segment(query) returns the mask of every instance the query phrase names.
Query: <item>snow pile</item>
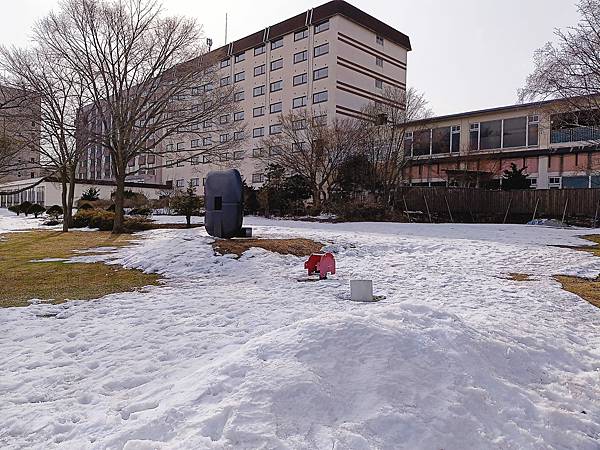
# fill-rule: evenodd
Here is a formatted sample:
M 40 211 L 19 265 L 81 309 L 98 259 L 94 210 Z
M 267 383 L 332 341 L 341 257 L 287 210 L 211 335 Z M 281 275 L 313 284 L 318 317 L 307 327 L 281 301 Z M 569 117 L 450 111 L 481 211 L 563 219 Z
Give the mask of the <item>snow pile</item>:
M 0 208 L 0 233 L 11 231 L 15 231 L 26 230 L 41 227 L 44 219 L 42 217 L 34 218 L 33 214 L 26 217 L 23 215 L 18 216 L 4 208 Z
M 596 308 L 562 289 L 551 277 L 557 273 L 589 275 L 600 273 L 600 260 L 589 254 L 548 246 L 552 244 L 581 245 L 582 230 L 504 225 L 322 224 L 247 219 L 257 236 L 313 238 L 336 254 L 338 275 L 320 283 L 299 283 L 295 280 L 304 274 L 303 259 L 252 249 L 237 260 L 216 256 L 203 229 L 140 232 L 137 244 L 101 255 L 80 255 L 72 260 L 116 263 L 166 275 L 164 284 L 132 293 L 114 294 L 94 302 L 70 302 L 59 306 L 40 304 L 3 310 L 0 319 L 0 441 L 2 448 L 38 447 L 143 449 L 164 448 L 365 448 L 568 448 L 597 449 L 600 439 L 600 317 Z M 350 278 L 373 278 L 376 293 L 387 297 L 374 305 L 347 301 Z M 530 273 L 535 281 L 523 283 L 503 279 L 510 272 Z

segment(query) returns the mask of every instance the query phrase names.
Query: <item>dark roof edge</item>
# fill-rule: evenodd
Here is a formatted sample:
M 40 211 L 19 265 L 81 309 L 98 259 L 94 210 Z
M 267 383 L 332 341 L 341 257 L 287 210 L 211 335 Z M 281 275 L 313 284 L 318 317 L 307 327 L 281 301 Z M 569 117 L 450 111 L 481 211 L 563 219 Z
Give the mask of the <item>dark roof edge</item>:
M 312 9 L 312 15 L 304 12 L 278 23 L 256 32 L 211 51 L 206 56 L 225 57 L 248 50 L 267 42 L 327 19 L 336 15 L 341 15 L 366 28 L 370 29 L 390 41 L 405 48 L 409 51 L 412 50 L 409 37 L 399 31 L 350 4 L 342 0 L 333 0 Z M 309 16 L 312 19 L 309 24 Z

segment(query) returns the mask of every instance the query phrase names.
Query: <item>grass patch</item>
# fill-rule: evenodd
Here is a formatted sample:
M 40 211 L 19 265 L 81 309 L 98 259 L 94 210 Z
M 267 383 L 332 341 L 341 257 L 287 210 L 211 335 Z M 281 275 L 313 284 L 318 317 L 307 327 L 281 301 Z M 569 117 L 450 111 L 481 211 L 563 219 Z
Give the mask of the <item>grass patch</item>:
M 595 279 L 590 279 L 573 276 L 558 275 L 553 278 L 561 284 L 563 289 L 579 296 L 589 302 L 593 305 L 600 308 L 600 276 Z
M 289 254 L 300 257 L 307 256 L 320 251 L 324 244 L 307 239 L 297 238 L 295 239 L 240 239 L 216 240 L 213 244 L 213 248 L 215 252 L 222 255 L 227 254 L 235 254 L 239 257 L 246 251 L 253 247 L 257 247 L 269 251 L 286 255 Z
M 0 307 L 27 306 L 29 299 L 38 298 L 56 304 L 69 300 L 93 299 L 112 293 L 132 291 L 147 285 L 157 285 L 160 276 L 100 263 L 66 263 L 58 261 L 46 262 L 33 262 L 37 260 L 52 258 L 68 258 L 77 254 L 75 250 L 92 249 L 102 247 L 120 247 L 130 244 L 133 239 L 131 235 L 113 235 L 109 232 L 81 232 L 73 231 L 66 233 L 51 231 L 33 231 L 20 233 L 11 233 L 0 236 L 0 286 L 4 286 L 0 293 Z
M 594 279 L 572 276 L 560 275 L 556 275 L 552 278 L 561 283 L 563 289 L 567 291 L 575 294 L 587 301 L 593 305 L 600 308 L 600 276 Z M 592 246 L 561 246 L 561 247 L 590 253 L 600 258 L 600 235 L 589 235 L 585 236 L 581 236 L 581 238 L 597 244 Z
M 509 273 L 508 275 L 508 279 L 514 281 L 522 282 L 529 281 L 534 281 L 529 274 L 517 273 Z

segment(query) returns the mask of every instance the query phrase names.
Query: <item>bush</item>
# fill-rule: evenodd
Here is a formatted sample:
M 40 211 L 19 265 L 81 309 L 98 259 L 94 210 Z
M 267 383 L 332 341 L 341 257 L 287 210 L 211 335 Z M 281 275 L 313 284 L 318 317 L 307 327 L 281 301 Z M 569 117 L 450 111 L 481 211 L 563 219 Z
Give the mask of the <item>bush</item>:
M 46 210 L 46 214 L 49 216 L 57 218 L 61 215 L 63 215 L 63 210 L 61 206 L 57 205 L 52 205 Z
M 94 208 L 91 204 L 87 203 L 82 203 L 78 208 L 78 210 L 93 210 Z
M 90 201 L 95 201 L 99 199 L 99 189 L 92 187 L 90 187 L 90 188 L 83 192 L 81 196 L 81 200 Z
M 17 214 L 18 217 L 22 211 L 21 210 L 19 205 L 14 205 L 9 207 L 8 208 L 9 211 L 14 213 Z
M 41 214 L 45 212 L 45 208 L 39 204 L 36 203 L 31 205 L 27 212 L 30 214 L 33 214 L 36 219 L 40 214 Z
M 28 201 L 24 201 L 19 205 L 20 211 L 24 213 L 27 216 L 29 213 L 29 209 L 32 205 L 32 203 Z
M 76 213 L 73 218 L 73 228 L 83 228 L 87 227 L 92 228 L 96 228 L 102 231 L 111 231 L 113 228 L 115 215 L 113 212 L 101 210 L 83 210 Z M 124 224 L 126 230 L 131 231 L 144 231 L 152 228 L 152 221 L 148 219 L 140 217 L 135 218 L 126 218 Z
M 151 208 L 147 207 L 141 207 L 139 208 L 133 208 L 129 213 L 129 215 L 134 216 L 138 216 L 147 217 L 151 216 L 153 212 Z

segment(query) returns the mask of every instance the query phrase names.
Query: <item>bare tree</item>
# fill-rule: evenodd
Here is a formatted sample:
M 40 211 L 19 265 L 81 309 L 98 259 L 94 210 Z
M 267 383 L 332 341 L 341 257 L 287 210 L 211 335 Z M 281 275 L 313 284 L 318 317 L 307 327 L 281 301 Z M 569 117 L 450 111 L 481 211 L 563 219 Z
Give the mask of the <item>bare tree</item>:
M 83 80 L 89 105 L 81 111 L 84 122 L 93 124 L 88 130 L 91 142 L 99 149 L 108 151 L 116 184 L 114 233 L 122 232 L 124 223 L 123 203 L 126 177 L 131 174 L 129 162 L 140 155 L 158 155 L 164 165 L 163 158 L 172 157 L 171 163 L 189 161 L 201 154 L 214 153 L 231 144 L 235 126 L 231 120 L 223 121 L 221 117 L 230 116 L 233 111 L 234 91 L 232 84 L 219 80 L 215 60 L 205 54 L 201 30 L 195 20 L 178 17 L 163 17 L 161 5 L 151 0 L 63 0 L 59 13 L 52 13 L 40 22 L 35 29 L 35 38 L 42 45 L 61 57 Z M 183 152 L 170 142 L 173 137 L 182 133 L 192 134 L 205 141 L 216 134 L 230 136 L 211 144 L 207 142 L 200 148 Z
M 315 111 L 304 110 L 297 113 L 291 112 L 280 116 L 280 124 L 269 137 L 263 140 L 265 154 L 261 156 L 264 162 L 278 165 L 282 167 L 291 175 L 299 175 L 306 179 L 311 189 L 314 209 L 319 211 L 323 201 L 329 197 L 329 189 L 333 185 L 337 171 L 348 157 L 359 149 L 362 139 L 362 128 L 360 123 L 354 120 L 335 119 L 327 123 L 327 116 L 322 111 L 314 115 Z
M 383 93 L 384 101 L 372 102 L 364 108 L 363 114 L 372 119 L 368 123 L 368 137 L 365 141 L 365 151 L 375 171 L 373 178 L 372 192 L 379 194 L 380 200 L 387 204 L 391 202 L 394 190 L 401 182 L 403 170 L 410 158 L 410 148 L 406 140 L 407 132 L 417 133 L 427 128 L 426 119 L 433 115 L 423 94 L 412 88 L 405 90 L 390 86 L 385 86 Z
M 28 50 L 0 48 L 0 65 L 9 75 L 12 84 L 22 90 L 35 93 L 41 107 L 32 116 L 22 115 L 20 136 L 34 150 L 40 154 L 39 162 L 45 172 L 59 179 L 62 189 L 61 196 L 63 212 L 63 231 L 68 231 L 71 223 L 75 186 L 76 168 L 86 143 L 81 140 L 86 136 L 84 132 L 77 135 L 77 128 L 86 129 L 88 124 L 79 122 L 79 113 L 83 106 L 83 83 L 76 72 L 61 60 L 61 56 L 36 45 Z

